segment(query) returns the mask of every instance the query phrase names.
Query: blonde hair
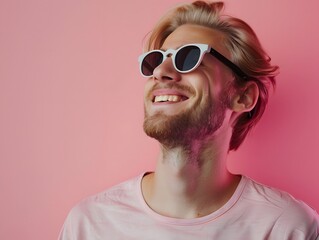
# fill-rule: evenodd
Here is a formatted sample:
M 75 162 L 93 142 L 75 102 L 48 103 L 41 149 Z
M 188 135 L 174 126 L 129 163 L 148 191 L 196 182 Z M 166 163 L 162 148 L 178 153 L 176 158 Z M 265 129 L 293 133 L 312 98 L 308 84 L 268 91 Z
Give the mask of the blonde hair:
M 254 81 L 258 85 L 259 91 L 259 97 L 256 105 L 252 111 L 248 113 L 244 113 L 239 116 L 233 128 L 232 136 L 230 141 L 229 150 L 236 150 L 241 144 L 252 127 L 259 121 L 265 110 L 268 100 L 270 88 L 276 85 L 275 77 L 278 72 L 278 66 L 271 65 L 269 57 L 262 47 L 255 33 L 249 25 L 242 20 L 221 13 L 224 8 L 224 2 L 214 2 L 210 3 L 202 1 L 196 1 L 190 4 L 184 4 L 173 9 L 163 16 L 150 34 L 146 46 L 147 50 L 158 49 L 161 47 L 165 40 L 175 29 L 184 24 L 194 24 L 208 27 L 219 31 L 225 35 L 225 47 L 229 50 L 232 62 L 239 66 L 250 78 L 243 80 L 237 76 L 235 82 L 235 86 L 240 86 L 249 81 Z

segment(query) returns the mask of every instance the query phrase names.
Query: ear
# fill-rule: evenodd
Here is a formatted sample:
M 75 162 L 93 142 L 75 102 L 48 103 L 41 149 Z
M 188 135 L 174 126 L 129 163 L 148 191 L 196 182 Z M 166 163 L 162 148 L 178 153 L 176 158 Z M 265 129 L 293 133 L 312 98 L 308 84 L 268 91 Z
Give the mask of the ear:
M 257 102 L 259 95 L 259 90 L 258 86 L 255 82 L 251 81 L 250 81 L 245 84 L 245 86 L 238 89 L 232 100 L 232 110 L 237 113 L 250 112 L 255 106 Z

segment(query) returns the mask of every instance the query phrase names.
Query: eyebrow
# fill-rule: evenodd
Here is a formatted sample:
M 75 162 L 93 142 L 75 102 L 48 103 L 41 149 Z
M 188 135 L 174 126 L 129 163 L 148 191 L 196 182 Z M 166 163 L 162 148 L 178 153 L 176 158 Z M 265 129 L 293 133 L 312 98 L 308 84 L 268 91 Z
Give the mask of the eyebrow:
M 167 49 L 163 48 L 159 48 L 158 50 L 164 51 L 164 52 L 168 50 L 169 49 L 177 50 L 178 49 L 188 44 L 186 43 L 184 44 L 179 45 L 175 48 L 165 48 Z

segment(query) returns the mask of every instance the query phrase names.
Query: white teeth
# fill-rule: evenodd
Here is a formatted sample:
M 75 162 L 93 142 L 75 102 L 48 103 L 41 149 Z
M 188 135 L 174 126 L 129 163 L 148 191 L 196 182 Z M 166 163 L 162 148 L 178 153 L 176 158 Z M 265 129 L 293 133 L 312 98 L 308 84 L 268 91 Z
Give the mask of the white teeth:
M 165 102 L 169 101 L 170 102 L 177 102 L 181 101 L 182 97 L 181 99 L 181 96 L 173 95 L 161 95 L 159 96 L 155 96 L 154 101 L 155 102 Z

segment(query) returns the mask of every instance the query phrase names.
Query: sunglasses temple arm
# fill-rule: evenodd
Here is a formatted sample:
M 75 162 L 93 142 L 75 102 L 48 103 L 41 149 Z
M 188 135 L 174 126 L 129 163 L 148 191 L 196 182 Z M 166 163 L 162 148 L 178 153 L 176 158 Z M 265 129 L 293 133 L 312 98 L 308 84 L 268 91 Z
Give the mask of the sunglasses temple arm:
M 233 72 L 241 78 L 246 80 L 248 77 L 239 67 L 229 60 L 217 51 L 215 49 L 211 48 L 210 51 L 210 53 L 225 65 L 230 68 Z

